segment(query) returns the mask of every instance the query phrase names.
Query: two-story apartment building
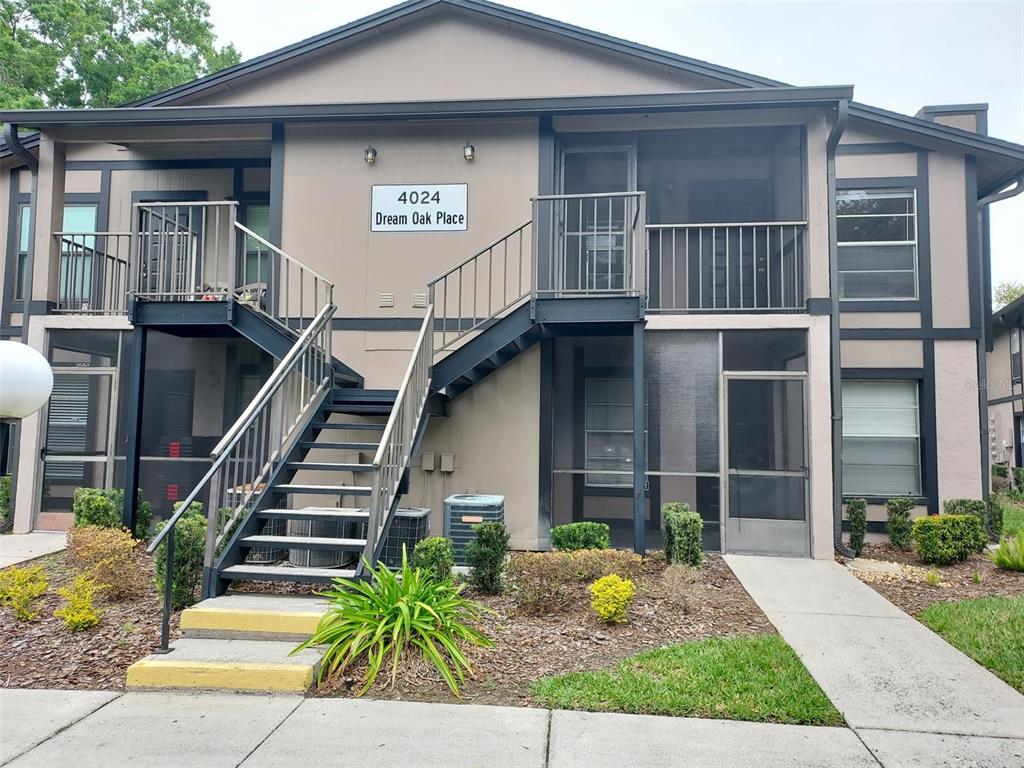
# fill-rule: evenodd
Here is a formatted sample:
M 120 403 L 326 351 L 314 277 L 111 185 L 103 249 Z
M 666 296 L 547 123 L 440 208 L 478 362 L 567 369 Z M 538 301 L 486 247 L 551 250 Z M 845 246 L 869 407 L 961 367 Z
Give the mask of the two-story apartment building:
M 1012 467 L 1024 467 L 1024 380 L 1022 376 L 1022 343 L 1024 339 L 1024 296 L 995 312 L 992 318 L 992 336 L 991 351 L 988 357 L 988 385 L 986 389 L 988 399 L 990 432 L 991 438 L 990 449 L 992 463 L 1002 463 Z
M 546 548 L 550 526 L 574 520 L 608 521 L 617 544 L 642 550 L 660 545 L 660 504 L 684 500 L 701 513 L 708 550 L 830 557 L 840 536 L 843 496 L 867 496 L 876 522 L 888 497 L 912 496 L 920 513 L 939 510 L 943 499 L 986 494 L 985 319 L 990 316 L 986 205 L 1021 189 L 1024 147 L 987 136 L 984 105 L 929 106 L 912 118 L 854 102 L 852 85 L 796 87 L 614 38 L 480 0 L 415 0 L 123 108 L 8 112 L 0 120 L 34 134 L 8 132 L 0 176 L 4 261 L 1 330 L 44 351 L 57 374 L 49 407 L 19 430 L 16 528 L 66 527 L 75 486 L 137 487 L 164 517 L 174 501 L 195 497 L 212 511 L 211 571 L 221 582 L 242 577 L 326 578 L 327 570 L 269 567 L 281 549 L 376 551 L 397 505 L 430 508 L 439 534 L 443 499 L 455 492 L 501 494 L 514 548 Z M 287 524 L 312 521 L 320 536 Z M 341 525 L 369 520 L 364 534 Z

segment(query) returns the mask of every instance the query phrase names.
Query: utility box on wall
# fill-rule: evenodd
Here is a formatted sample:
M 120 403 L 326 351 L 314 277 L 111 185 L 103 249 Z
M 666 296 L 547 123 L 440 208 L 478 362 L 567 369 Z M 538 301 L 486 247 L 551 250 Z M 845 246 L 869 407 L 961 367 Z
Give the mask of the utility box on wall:
M 465 546 L 476 537 L 473 526 L 483 522 L 497 522 L 504 523 L 504 497 L 500 495 L 456 494 L 446 498 L 444 502 L 444 536 L 452 540 L 456 565 L 466 565 Z

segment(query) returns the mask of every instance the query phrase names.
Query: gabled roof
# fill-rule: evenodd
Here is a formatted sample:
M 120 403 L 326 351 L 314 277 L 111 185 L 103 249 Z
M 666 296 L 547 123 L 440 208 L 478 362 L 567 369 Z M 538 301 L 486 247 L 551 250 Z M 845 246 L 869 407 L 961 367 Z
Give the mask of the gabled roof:
M 447 6 L 506 23 L 557 35 L 605 50 L 741 87 L 761 87 L 784 86 L 784 83 L 629 41 L 484 0 L 410 0 L 390 8 L 185 84 L 124 106 L 130 107 L 151 106 L 166 106 L 180 99 L 195 96 L 203 92 L 342 42 L 350 40 L 388 24 L 435 7 Z
M 33 150 L 38 147 L 40 136 L 38 132 L 30 132 L 20 137 L 22 145 L 29 150 Z M 13 151 L 6 141 L 6 138 L 0 132 L 0 160 L 13 155 Z
M 1024 320 L 1024 296 L 1022 296 L 993 313 L 993 319 L 997 324 L 1002 321 L 1008 324 L 1014 321 Z

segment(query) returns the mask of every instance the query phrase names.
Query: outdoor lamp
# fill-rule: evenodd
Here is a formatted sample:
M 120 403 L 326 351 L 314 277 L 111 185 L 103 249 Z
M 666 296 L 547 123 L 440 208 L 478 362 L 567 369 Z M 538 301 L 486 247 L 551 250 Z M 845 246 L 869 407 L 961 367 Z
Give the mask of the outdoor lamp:
M 473 161 L 475 158 L 475 147 L 467 141 L 463 148 L 463 152 L 465 160 L 469 161 Z
M 377 149 L 371 145 L 364 150 L 364 159 L 367 164 L 371 165 L 375 163 L 377 155 Z
M 53 374 L 49 363 L 39 352 L 25 344 L 13 341 L 0 341 L 0 421 L 10 421 L 19 420 L 32 414 L 41 408 L 49 398 L 53 387 Z

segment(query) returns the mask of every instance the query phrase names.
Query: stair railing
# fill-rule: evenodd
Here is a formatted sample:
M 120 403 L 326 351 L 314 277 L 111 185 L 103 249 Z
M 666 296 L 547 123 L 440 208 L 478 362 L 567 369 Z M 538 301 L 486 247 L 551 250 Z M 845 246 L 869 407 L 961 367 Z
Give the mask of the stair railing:
M 174 563 L 175 528 L 208 487 L 206 514 L 207 522 L 204 562 L 204 593 L 209 593 L 216 558 L 235 530 L 255 508 L 263 492 L 302 434 L 306 426 L 330 391 L 333 377 L 332 359 L 330 353 L 331 321 L 336 309 L 332 303 L 322 307 L 243 412 L 211 452 L 211 467 L 149 544 L 147 552 L 152 553 L 166 540 L 165 587 L 160 649 L 165 653 L 168 649 Z
M 532 223 L 531 219 L 428 282 L 428 303 L 433 305 L 438 312 L 440 338 L 436 341 L 435 351 L 445 350 L 473 331 L 478 330 L 483 324 L 517 304 L 531 293 L 532 265 Z
M 430 387 L 433 346 L 434 306 L 429 304 L 413 349 L 412 355 L 372 464 L 370 507 L 368 516 L 364 560 L 372 564 L 377 563 L 389 519 L 398 500 L 405 473 L 409 467 L 416 438 L 423 418 Z M 365 563 L 361 562 L 357 572 L 361 574 Z

